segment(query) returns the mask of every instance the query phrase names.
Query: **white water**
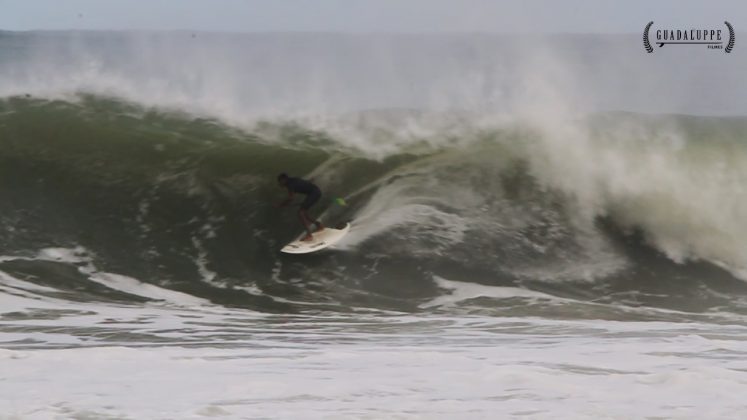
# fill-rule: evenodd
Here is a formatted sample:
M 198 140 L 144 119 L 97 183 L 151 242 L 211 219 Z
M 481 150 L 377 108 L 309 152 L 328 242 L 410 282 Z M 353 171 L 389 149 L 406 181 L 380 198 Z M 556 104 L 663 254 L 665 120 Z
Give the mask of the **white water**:
M 263 316 L 235 311 L 97 306 L 84 308 L 97 311 L 97 315 L 68 316 L 53 320 L 3 320 L 0 341 L 5 349 L 1 351 L 0 412 L 7 418 L 37 419 L 64 418 L 198 419 L 203 418 L 283 418 L 306 419 L 329 418 L 546 418 L 579 419 L 660 417 L 665 418 L 737 418 L 747 410 L 743 395 L 747 390 L 747 342 L 747 327 L 690 323 L 589 321 L 555 321 L 546 319 L 375 315 L 323 316 Z M 116 340 L 116 330 L 158 336 L 162 341 Z M 49 332 L 9 332 L 10 327 L 37 329 L 50 326 Z M 95 326 L 107 329 L 91 335 L 84 331 Z M 30 350 L 29 343 L 13 341 L 36 339 Z
M 244 310 L 234 310 L 182 298 L 178 305 L 164 302 L 134 305 L 115 305 L 92 302 L 71 302 L 33 294 L 52 290 L 4 275 L 0 276 L 0 349 L 0 414 L 9 419 L 89 418 L 164 419 L 238 418 L 349 419 L 399 418 L 403 419 L 504 418 L 598 419 L 603 418 L 739 418 L 747 409 L 743 396 L 747 389 L 747 327 L 739 316 L 715 314 L 694 322 L 684 313 L 680 322 L 648 322 L 589 320 L 559 320 L 530 317 L 491 317 L 432 313 L 419 315 L 362 310 L 346 314 L 266 315 Z M 477 298 L 564 301 L 545 294 L 511 287 L 493 287 L 436 279 L 445 294 L 422 306 L 433 309 Z M 131 294 L 153 294 L 153 287 L 125 281 Z M 78 258 L 63 250 L 46 250 L 45 258 Z M 115 275 L 112 286 L 121 287 Z

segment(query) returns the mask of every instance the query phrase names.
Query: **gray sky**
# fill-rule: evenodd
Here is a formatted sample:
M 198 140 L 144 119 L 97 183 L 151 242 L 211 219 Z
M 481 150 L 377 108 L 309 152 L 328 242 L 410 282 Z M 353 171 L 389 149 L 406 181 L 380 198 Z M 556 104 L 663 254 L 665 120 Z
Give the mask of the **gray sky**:
M 484 0 L 0 0 L 0 29 L 9 30 L 54 29 L 137 29 L 166 30 L 183 29 L 209 31 L 249 32 L 268 31 L 381 32 L 498 32 L 543 33 L 569 32 L 578 33 L 638 33 L 650 19 L 662 25 L 693 27 L 721 25 L 724 20 L 729 20 L 739 32 L 747 26 L 747 0 L 700 1 L 686 0 L 516 0 L 512 1 Z

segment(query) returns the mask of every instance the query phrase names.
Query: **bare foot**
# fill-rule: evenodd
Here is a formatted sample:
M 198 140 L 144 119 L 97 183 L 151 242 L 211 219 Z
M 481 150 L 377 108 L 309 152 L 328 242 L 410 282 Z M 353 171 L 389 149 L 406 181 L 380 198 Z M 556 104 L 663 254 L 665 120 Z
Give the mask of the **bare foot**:
M 313 236 L 311 234 L 307 234 L 304 238 L 301 239 L 301 241 L 311 241 L 313 240 Z

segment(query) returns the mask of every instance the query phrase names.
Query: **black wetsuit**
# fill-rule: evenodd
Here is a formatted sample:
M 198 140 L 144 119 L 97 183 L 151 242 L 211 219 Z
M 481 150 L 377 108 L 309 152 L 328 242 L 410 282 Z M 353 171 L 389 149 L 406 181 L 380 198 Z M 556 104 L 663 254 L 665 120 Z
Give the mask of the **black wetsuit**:
M 321 190 L 314 184 L 308 181 L 298 178 L 288 177 L 285 186 L 292 192 L 306 195 L 305 199 L 300 206 L 301 209 L 308 210 L 321 198 Z

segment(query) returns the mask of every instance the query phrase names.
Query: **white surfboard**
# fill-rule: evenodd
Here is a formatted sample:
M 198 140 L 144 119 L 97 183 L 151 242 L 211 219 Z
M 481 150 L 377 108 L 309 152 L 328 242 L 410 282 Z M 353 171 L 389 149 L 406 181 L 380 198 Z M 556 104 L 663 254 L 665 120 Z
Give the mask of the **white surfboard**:
M 309 241 L 301 241 L 300 239 L 306 235 L 304 234 L 296 240 L 288 244 L 281 249 L 281 252 L 292 254 L 302 254 L 314 252 L 328 247 L 335 244 L 347 234 L 350 228 L 350 224 L 346 223 L 344 227 L 340 229 L 336 229 L 327 227 L 322 231 L 313 233 L 313 239 Z

